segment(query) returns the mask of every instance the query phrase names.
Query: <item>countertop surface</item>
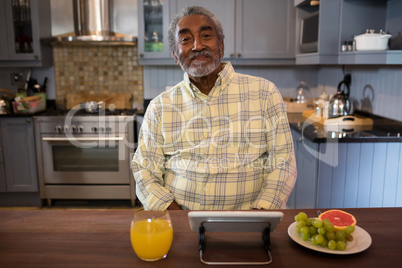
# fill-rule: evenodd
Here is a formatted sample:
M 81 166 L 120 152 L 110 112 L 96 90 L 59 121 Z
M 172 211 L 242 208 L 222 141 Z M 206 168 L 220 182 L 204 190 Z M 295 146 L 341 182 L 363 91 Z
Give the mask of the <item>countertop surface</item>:
M 134 210 L 46 210 L 0 210 L 0 267 L 126 267 L 209 267 L 200 262 L 200 255 L 198 250 L 199 234 L 190 230 L 187 211 L 180 210 L 170 211 L 174 233 L 172 246 L 166 259 L 154 262 L 145 262 L 139 259 L 134 252 L 130 242 L 130 225 Z M 355 241 L 368 248 L 359 253 L 342 255 L 319 252 L 297 244 L 288 234 L 288 228 L 294 221 L 294 216 L 301 211 L 305 211 L 310 218 L 317 214 L 317 209 L 289 210 L 280 210 L 284 214 L 282 220 L 271 235 L 271 247 L 273 262 L 268 267 L 390 267 L 400 267 L 402 260 L 400 245 L 402 238 L 400 227 L 402 219 L 402 208 L 354 208 L 344 210 L 354 215 L 357 220 L 357 225 L 368 233 L 371 238 L 371 244 L 357 236 Z M 237 260 L 257 261 L 266 257 L 259 232 L 241 232 L 234 236 L 233 233 L 206 232 L 205 259 L 219 261 L 233 261 Z
M 317 143 L 334 142 L 345 142 L 350 143 L 355 142 L 359 143 L 364 142 L 402 142 L 402 122 L 367 113 L 360 111 L 356 111 L 355 115 L 371 118 L 373 121 L 373 126 L 365 127 L 359 127 L 342 129 L 335 131 L 326 131 L 322 125 L 306 123 L 301 114 L 288 114 L 290 128 L 303 135 L 304 138 Z

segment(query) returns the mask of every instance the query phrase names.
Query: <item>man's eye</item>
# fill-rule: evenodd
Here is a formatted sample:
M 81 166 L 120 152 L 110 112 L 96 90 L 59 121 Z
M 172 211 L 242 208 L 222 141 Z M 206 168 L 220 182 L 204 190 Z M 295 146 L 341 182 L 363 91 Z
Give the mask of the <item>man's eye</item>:
M 189 38 L 185 37 L 187 38 L 183 38 L 182 37 L 181 42 L 185 43 L 190 41 L 190 38 Z

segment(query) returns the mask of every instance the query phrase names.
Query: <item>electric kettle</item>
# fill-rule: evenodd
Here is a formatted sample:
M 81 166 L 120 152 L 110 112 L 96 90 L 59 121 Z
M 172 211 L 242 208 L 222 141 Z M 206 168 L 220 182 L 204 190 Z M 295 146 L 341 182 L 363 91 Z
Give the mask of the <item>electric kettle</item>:
M 346 75 L 344 80 L 339 83 L 338 86 L 338 90 L 337 94 L 332 97 L 329 103 L 328 112 L 328 117 L 330 118 L 334 118 L 342 116 L 349 115 L 351 111 L 351 101 L 349 100 L 350 86 L 350 76 Z M 342 89 L 343 84 L 345 86 L 346 92 Z

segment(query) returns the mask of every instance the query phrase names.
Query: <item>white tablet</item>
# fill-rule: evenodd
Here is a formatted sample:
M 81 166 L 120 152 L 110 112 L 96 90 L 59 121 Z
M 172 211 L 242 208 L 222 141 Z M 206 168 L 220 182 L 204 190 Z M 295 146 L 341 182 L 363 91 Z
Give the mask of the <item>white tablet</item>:
M 271 211 L 190 211 L 188 215 L 191 230 L 197 232 L 202 222 L 206 232 L 262 232 L 270 224 L 270 231 L 273 232 L 283 217 L 283 212 Z

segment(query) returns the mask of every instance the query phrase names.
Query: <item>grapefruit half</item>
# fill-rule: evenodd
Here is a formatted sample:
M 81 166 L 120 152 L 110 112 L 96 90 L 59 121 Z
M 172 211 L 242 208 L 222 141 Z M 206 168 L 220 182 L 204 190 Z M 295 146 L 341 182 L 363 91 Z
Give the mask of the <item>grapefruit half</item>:
M 355 217 L 351 214 L 341 210 L 329 210 L 320 214 L 318 217 L 321 220 L 328 219 L 333 225 L 336 231 L 337 230 L 345 230 L 347 226 L 352 225 L 350 226 L 355 226 L 357 222 Z

